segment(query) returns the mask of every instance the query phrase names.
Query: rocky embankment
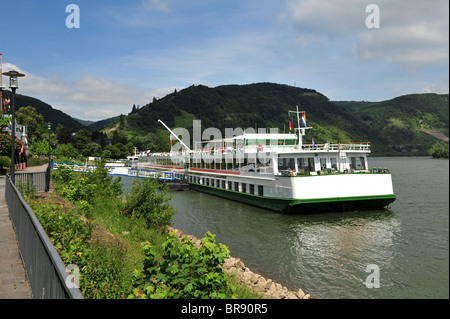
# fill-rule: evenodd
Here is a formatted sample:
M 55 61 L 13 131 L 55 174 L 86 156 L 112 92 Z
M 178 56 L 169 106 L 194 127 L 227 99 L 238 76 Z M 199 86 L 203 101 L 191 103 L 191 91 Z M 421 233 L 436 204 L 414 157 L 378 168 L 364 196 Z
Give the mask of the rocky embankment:
M 289 290 L 282 285 L 253 272 L 247 267 L 240 258 L 229 257 L 225 262 L 223 266 L 224 270 L 230 275 L 234 275 L 243 283 L 262 294 L 263 297 L 267 299 L 309 299 L 310 295 L 305 293 L 302 289 L 295 291 Z M 174 232 L 177 238 L 181 239 L 185 236 L 197 247 L 199 247 L 201 243 L 199 239 L 194 236 L 185 234 L 182 230 L 171 228 L 169 230 Z

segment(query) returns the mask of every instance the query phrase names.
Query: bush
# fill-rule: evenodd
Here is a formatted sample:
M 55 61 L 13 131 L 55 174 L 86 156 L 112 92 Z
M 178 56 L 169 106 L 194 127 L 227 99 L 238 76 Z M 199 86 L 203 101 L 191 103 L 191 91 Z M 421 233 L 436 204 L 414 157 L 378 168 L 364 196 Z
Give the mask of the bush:
M 173 233 L 169 234 L 167 240 L 163 243 L 161 252 L 148 242 L 144 248 L 144 266 L 142 272 L 136 272 L 136 279 L 133 294 L 128 298 L 159 299 L 198 299 L 202 298 L 215 299 L 223 299 L 234 293 L 235 287 L 229 283 L 228 278 L 221 268 L 225 259 L 229 257 L 229 251 L 227 246 L 221 244 L 217 246 L 213 234 L 207 232 L 205 236 L 201 241 L 201 248 L 196 248 L 186 237 L 182 243 L 178 243 Z
M 449 143 L 441 142 L 436 142 L 433 146 L 428 152 L 433 158 L 449 158 Z
M 44 164 L 48 163 L 48 159 L 44 159 L 37 157 L 32 157 L 27 159 L 27 165 L 28 167 L 44 165 Z
M 5 156 L 0 156 L 0 171 L 4 168 L 9 168 L 11 165 L 11 159 L 9 157 Z
M 82 207 L 86 207 L 86 203 L 93 204 L 95 197 L 101 194 L 108 196 L 118 196 L 122 194 L 122 188 L 121 179 L 119 178 L 114 179 L 113 177 L 108 175 L 108 170 L 105 166 L 105 162 L 97 162 L 96 168 L 93 172 L 77 175 L 69 165 L 59 165 L 57 170 L 53 171 L 53 180 L 55 184 L 55 189 L 59 194 L 73 203 L 82 202 Z
M 0 156 L 10 156 L 11 154 L 11 136 L 7 134 L 4 133 L 0 133 Z M 17 138 L 15 138 L 14 146 L 16 155 L 17 157 L 19 153 L 23 144 L 22 141 Z
M 134 178 L 131 192 L 126 194 L 126 202 L 122 211 L 126 215 L 137 218 L 143 218 L 149 226 L 157 227 L 170 225 L 171 219 L 176 212 L 171 203 L 169 202 L 173 195 L 169 195 L 167 186 L 161 183 L 157 179 L 147 178 Z
M 64 263 L 66 265 L 74 264 L 78 266 L 80 271 L 80 276 L 79 281 L 81 292 L 85 298 L 123 298 L 130 292 L 129 288 L 125 286 L 123 279 L 125 275 L 124 270 L 125 252 L 122 246 L 111 243 L 102 243 L 92 240 L 92 228 L 89 223 L 85 223 L 76 213 L 74 210 L 64 210 L 57 205 L 31 202 L 31 206 L 34 212 Z

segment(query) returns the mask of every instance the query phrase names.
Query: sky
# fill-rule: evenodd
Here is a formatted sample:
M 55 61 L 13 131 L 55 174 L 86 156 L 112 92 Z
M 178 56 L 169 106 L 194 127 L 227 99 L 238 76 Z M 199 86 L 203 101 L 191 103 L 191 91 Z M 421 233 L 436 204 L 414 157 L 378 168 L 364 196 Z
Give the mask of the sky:
M 331 100 L 380 101 L 411 93 L 449 93 L 449 0 L 176 0 L 97 0 L 93 1 L 79 0 L 0 0 L 0 51 L 3 63 L 3 72 L 14 69 L 25 74 L 19 81 L 17 93 L 37 98 L 76 118 L 95 121 L 131 112 L 133 104 L 143 106 L 174 91 L 200 84 L 212 87 L 223 85 L 270 82 L 317 90 Z M 8 88 L 8 78 L 3 75 L 3 86 Z

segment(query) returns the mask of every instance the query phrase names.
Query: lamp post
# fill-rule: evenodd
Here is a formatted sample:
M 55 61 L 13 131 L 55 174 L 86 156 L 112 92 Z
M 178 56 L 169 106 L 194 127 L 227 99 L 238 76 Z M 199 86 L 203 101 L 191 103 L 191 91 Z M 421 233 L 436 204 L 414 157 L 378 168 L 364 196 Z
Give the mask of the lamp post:
M 14 166 L 15 148 L 14 144 L 15 138 L 15 92 L 18 87 L 18 78 L 21 77 L 25 76 L 25 75 L 14 70 L 8 72 L 4 72 L 3 75 L 8 76 L 10 79 L 10 87 L 12 91 L 12 107 L 11 105 L 12 110 L 11 133 L 11 180 L 14 185 L 15 183 Z
M 48 127 L 48 134 L 49 132 L 48 139 L 49 146 L 48 155 L 48 165 L 46 173 L 46 191 L 48 192 L 50 189 L 50 179 L 51 161 L 51 148 L 50 144 L 51 140 L 51 123 L 49 122 L 47 123 Z

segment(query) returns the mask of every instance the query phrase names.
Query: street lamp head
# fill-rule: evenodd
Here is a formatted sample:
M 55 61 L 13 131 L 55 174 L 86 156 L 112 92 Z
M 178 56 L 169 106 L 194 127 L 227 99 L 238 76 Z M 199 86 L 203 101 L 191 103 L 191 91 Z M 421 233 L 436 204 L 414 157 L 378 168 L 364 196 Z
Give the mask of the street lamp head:
M 8 72 L 4 72 L 3 75 L 8 76 L 10 79 L 10 88 L 13 89 L 17 89 L 18 87 L 18 79 L 19 77 L 23 77 L 26 75 L 14 70 L 12 70 Z

